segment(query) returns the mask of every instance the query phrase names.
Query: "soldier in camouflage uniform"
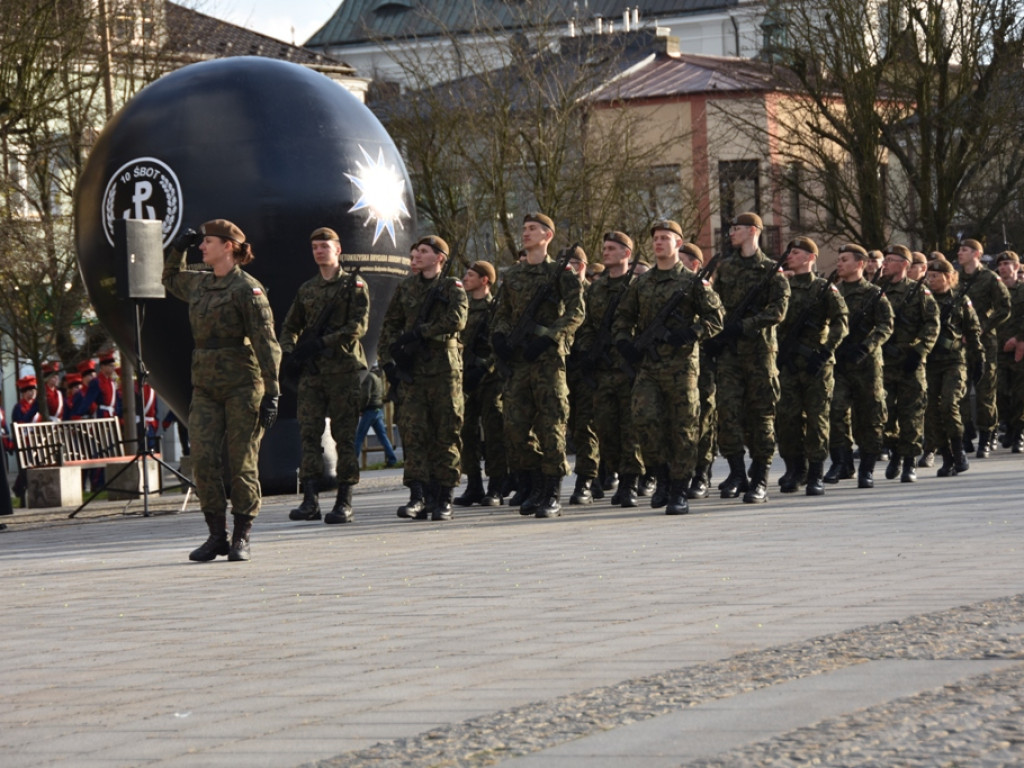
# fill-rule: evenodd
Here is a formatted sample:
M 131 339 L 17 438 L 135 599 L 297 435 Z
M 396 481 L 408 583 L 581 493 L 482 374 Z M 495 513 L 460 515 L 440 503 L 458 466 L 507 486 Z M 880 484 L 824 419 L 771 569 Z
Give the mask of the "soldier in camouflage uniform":
M 999 278 L 981 263 L 983 248 L 977 240 L 965 239 L 960 243 L 957 255 L 961 270 L 961 290 L 970 298 L 981 325 L 984 354 L 976 359 L 968 352 L 968 372 L 980 368 L 981 375 L 978 380 L 969 382 L 968 390 L 973 386 L 976 417 L 972 421 L 967 416 L 970 412 L 970 400 L 968 391 L 961 405 L 965 418 L 965 430 L 970 434 L 976 431 L 978 438 L 976 458 L 987 458 L 991 441 L 998 427 L 998 418 L 996 398 L 996 368 L 998 353 L 998 327 L 1010 317 L 1011 305 L 1009 293 Z
M 789 243 L 785 268 L 790 273 L 791 298 L 786 316 L 778 328 L 779 346 L 778 362 L 781 394 L 778 408 L 777 425 L 779 451 L 787 469 L 779 483 L 782 493 L 794 493 L 806 481 L 806 495 L 823 495 L 824 462 L 828 455 L 829 416 L 834 387 L 834 352 L 848 332 L 848 312 L 845 302 L 832 282 L 815 276 L 813 270 L 818 254 L 818 245 L 811 238 L 799 237 Z
M 888 416 L 884 439 L 891 456 L 884 476 L 893 480 L 899 473 L 901 482 L 914 482 L 916 478 L 916 457 L 923 452 L 924 417 L 927 400 L 924 362 L 939 334 L 939 310 L 928 288 L 920 282 L 913 282 L 907 276 L 913 258 L 909 248 L 898 244 L 888 246 L 883 267 L 884 291 L 894 313 L 894 331 L 883 346 L 883 378 Z
M 342 248 L 336 231 L 325 227 L 311 233 L 311 249 L 320 273 L 301 285 L 282 325 L 281 345 L 284 356 L 282 372 L 298 379 L 297 411 L 302 447 L 300 473 L 304 496 L 300 506 L 289 513 L 292 520 L 320 520 L 321 516 L 317 493 L 324 474 L 322 439 L 326 418 L 330 419 L 331 434 L 336 444 L 338 491 L 334 506 L 324 519 L 325 523 L 342 524 L 352 521 L 352 488 L 359 482 L 359 467 L 352 438 L 358 426 L 362 405 L 360 377 L 367 364 L 361 341 L 368 328 L 370 307 L 368 286 L 360 276 L 345 273 L 340 262 Z
M 1017 279 L 1021 261 L 1014 251 L 1004 251 L 995 258 L 996 268 L 1011 297 L 1011 317 L 999 327 L 998 338 L 998 410 L 1006 426 L 1006 432 L 1003 439 L 1003 447 L 1012 448 L 1013 453 L 1020 453 L 1024 448 L 1024 285 Z
M 258 471 L 258 453 L 263 434 L 276 421 L 279 395 L 278 379 L 281 351 L 275 336 L 272 312 L 263 286 L 240 268 L 252 260 L 252 251 L 242 231 L 230 221 L 219 219 L 204 223 L 198 235 L 190 229 L 177 237 L 167 256 L 162 279 L 168 291 L 189 304 L 189 318 L 195 343 L 191 371 L 193 387 L 189 418 L 195 484 L 209 532 L 207 541 L 188 555 L 190 560 L 204 562 L 223 554 L 233 561 L 250 560 L 249 535 L 261 501 Z M 229 466 L 231 502 L 234 524 L 229 545 L 226 527 L 227 499 L 224 492 L 223 453 L 226 445 Z M 185 268 L 186 251 L 197 244 L 210 271 L 190 271 Z
M 612 326 L 622 300 L 632 279 L 629 267 L 633 249 L 633 240 L 623 232 L 615 231 L 603 234 L 602 261 L 604 269 L 585 293 L 586 316 L 576 336 L 574 347 L 579 349 L 583 376 L 591 394 L 593 406 L 593 421 L 599 442 L 601 459 L 609 471 L 617 474 L 620 479 L 611 500 L 612 504 L 624 507 L 636 507 L 638 502 L 638 481 L 644 471 L 636 432 L 633 426 L 629 393 L 633 383 L 621 364 L 621 358 L 614 344 Z
M 667 483 L 667 493 L 652 495 L 652 508 L 665 498 L 666 514 L 681 515 L 689 512 L 687 492 L 695 467 L 700 415 L 697 388 L 700 340 L 719 332 L 722 326 L 722 303 L 706 281 L 698 278 L 680 262 L 678 250 L 683 240 L 680 225 L 673 221 L 662 221 L 654 225 L 651 232 L 656 267 L 637 278 L 627 291 L 612 326 L 618 351 L 636 373 L 632 394 L 632 414 L 645 464 L 658 467 L 656 472 L 663 489 Z
M 496 271 L 488 261 L 475 261 L 463 275 L 463 284 L 469 298 L 468 319 L 462 336 L 463 356 L 464 425 L 462 431 L 462 471 L 467 475 L 467 486 L 463 494 L 453 500 L 456 505 L 467 506 L 479 503 L 484 506 L 501 506 L 504 502 L 502 490 L 508 474 L 502 405 L 502 380 L 496 369 L 490 341 L 491 316 L 496 307 L 491 290 L 496 280 Z M 480 465 L 482 458 L 489 484 L 484 491 Z
M 563 268 L 548 257 L 547 249 L 554 235 L 554 222 L 543 213 L 529 213 L 524 218 L 522 234 L 526 258 L 506 271 L 495 319 L 492 343 L 496 354 L 510 370 L 504 401 L 510 470 L 520 474 L 519 486 L 531 485 L 531 496 L 520 506 L 520 514 L 544 518 L 561 515 L 560 481 L 568 472 L 565 450 L 569 410 L 565 363 L 576 330 L 583 320 L 585 311 L 580 280 L 570 267 Z M 539 290 L 548 297 L 530 313 L 530 304 Z M 518 344 L 518 330 L 525 327 L 524 322 L 531 324 L 522 344 Z M 531 431 L 539 443 L 539 452 L 531 441 Z M 532 482 L 522 476 L 534 474 Z
M 462 386 L 462 357 L 458 341 L 467 321 L 468 299 L 460 279 L 441 276 L 443 266 L 450 253 L 448 244 L 436 234 L 420 238 L 415 249 L 413 273 L 398 285 L 384 317 L 378 344 L 378 359 L 392 387 L 398 387 L 401 399 L 397 419 L 404 446 L 404 483 L 410 490 L 410 501 L 397 510 L 398 517 L 442 521 L 452 519 L 453 492 L 461 477 L 460 451 L 464 409 Z
M 699 358 L 698 390 L 700 401 L 700 425 L 695 469 L 687 493 L 688 499 L 702 499 L 707 497 L 712 476 L 712 466 L 718 449 L 717 440 L 718 427 L 716 397 L 716 370 L 714 361 L 701 344 Z M 695 243 L 684 242 L 679 249 L 680 258 L 685 267 L 696 274 L 704 269 L 704 253 Z M 713 284 L 713 272 L 717 265 L 708 263 L 708 268 L 712 273 L 706 277 Z
M 943 258 L 931 261 L 928 267 L 927 278 L 940 312 L 940 333 L 926 363 L 928 400 L 926 411 L 926 428 L 939 446 L 944 461 L 936 475 L 940 477 L 954 476 L 969 469 L 969 462 L 964 449 L 960 402 L 966 389 L 966 363 L 968 350 L 980 356 L 983 352 L 981 328 L 970 299 L 963 293 L 955 290 L 959 276 L 951 264 Z
M 780 392 L 776 362 L 776 327 L 786 314 L 790 293 L 789 282 L 774 263 L 760 249 L 757 243 L 764 225 L 756 213 L 742 213 L 734 219 L 729 231 L 731 245 L 736 251 L 722 261 L 716 270 L 715 286 L 725 309 L 725 327 L 709 346 L 717 360 L 716 376 L 719 426 L 719 448 L 729 462 L 730 474 L 720 488 L 722 498 L 734 498 L 744 491 L 743 502 L 758 503 L 767 501 L 768 473 L 775 450 L 775 411 Z M 744 446 L 748 447 L 752 458 L 749 481 L 744 462 Z
M 887 417 L 882 375 L 882 346 L 893 332 L 893 314 L 891 306 L 879 288 L 864 279 L 863 272 L 868 253 L 862 246 L 852 243 L 841 246 L 837 266 L 840 293 L 845 301 L 849 312 L 849 333 L 836 351 L 835 385 L 830 414 L 830 444 L 833 463 L 825 477 L 825 482 L 833 483 L 853 475 L 853 448 L 850 438 L 851 433 L 860 450 L 860 465 L 858 469 L 858 488 L 870 488 L 874 486 L 873 475 L 874 465 L 883 448 L 883 432 Z
M 604 496 L 603 488 L 598 478 L 601 460 L 598 438 L 595 428 L 594 393 L 594 384 L 591 374 L 585 370 L 584 351 L 577 331 L 574 338 L 570 353 L 566 360 L 566 377 L 569 394 L 570 415 L 567 426 L 575 452 L 575 463 L 573 469 L 577 479 L 569 501 L 570 505 L 587 505 Z M 569 261 L 570 267 L 574 270 L 582 286 L 585 307 L 592 286 L 586 278 L 588 259 L 582 248 L 577 245 Z

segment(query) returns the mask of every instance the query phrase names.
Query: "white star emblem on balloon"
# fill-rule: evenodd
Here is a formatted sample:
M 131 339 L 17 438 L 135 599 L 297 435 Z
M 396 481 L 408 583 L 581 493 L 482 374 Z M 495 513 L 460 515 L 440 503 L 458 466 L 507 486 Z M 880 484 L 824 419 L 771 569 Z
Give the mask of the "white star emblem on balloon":
M 409 212 L 404 202 L 405 180 L 395 167 L 385 161 L 382 148 L 379 149 L 377 159 L 373 159 L 362 146 L 358 146 L 367 164 L 356 162 L 357 174 L 345 174 L 358 190 L 359 196 L 349 213 L 366 210 L 367 217 L 364 227 L 373 221 L 376 225 L 373 240 L 374 245 L 385 230 L 390 235 L 393 245 L 397 246 L 395 224 L 402 228 L 401 217 L 409 217 Z

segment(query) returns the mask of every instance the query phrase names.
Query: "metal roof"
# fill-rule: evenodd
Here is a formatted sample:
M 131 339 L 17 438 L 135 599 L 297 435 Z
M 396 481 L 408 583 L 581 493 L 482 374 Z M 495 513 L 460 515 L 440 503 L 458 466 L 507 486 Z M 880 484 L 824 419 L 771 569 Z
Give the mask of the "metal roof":
M 323 47 L 385 39 L 420 37 L 435 37 L 443 33 L 461 33 L 481 29 L 504 30 L 522 29 L 524 5 L 514 0 L 343 0 L 332 16 L 307 42 L 307 46 Z M 625 9 L 639 6 L 641 23 L 656 18 L 722 11 L 738 7 L 743 0 L 607 0 L 542 0 L 537 3 L 537 18 L 549 24 L 565 25 L 571 19 L 588 22 L 596 17 L 621 22 Z

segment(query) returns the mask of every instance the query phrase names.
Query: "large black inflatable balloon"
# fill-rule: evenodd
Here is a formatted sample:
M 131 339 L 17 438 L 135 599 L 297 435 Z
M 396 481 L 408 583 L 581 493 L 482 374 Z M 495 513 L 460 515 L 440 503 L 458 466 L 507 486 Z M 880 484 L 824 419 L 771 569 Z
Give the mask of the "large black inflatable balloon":
M 161 219 L 165 248 L 181 230 L 215 218 L 227 218 L 243 228 L 256 259 L 246 268 L 266 286 L 278 328 L 300 284 L 316 273 L 308 238 L 316 227 L 329 226 L 340 234 L 346 267 L 359 266 L 371 292 L 371 324 L 363 345 L 372 359 L 383 315 L 398 280 L 408 274 L 408 254 L 415 228 L 411 185 L 396 146 L 374 115 L 348 91 L 326 76 L 297 65 L 256 57 L 237 57 L 190 65 L 163 77 L 141 91 L 104 127 L 81 177 L 75 196 L 76 244 L 84 281 L 98 316 L 126 353 L 134 350 L 134 306 L 123 278 L 124 256 L 115 245 L 115 219 Z M 187 416 L 191 390 L 190 357 L 193 345 L 184 302 L 171 298 L 143 301 L 142 353 L 154 387 L 179 416 Z M 266 492 L 295 491 L 299 446 L 294 397 L 284 396 L 279 424 L 265 437 L 261 458 L 261 478 Z

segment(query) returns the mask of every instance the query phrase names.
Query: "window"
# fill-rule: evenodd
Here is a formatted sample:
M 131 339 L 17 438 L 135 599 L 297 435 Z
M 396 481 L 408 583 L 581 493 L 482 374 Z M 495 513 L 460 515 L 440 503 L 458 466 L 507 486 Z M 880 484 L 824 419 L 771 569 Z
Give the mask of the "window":
M 757 160 L 742 160 L 738 161 L 720 161 L 719 166 L 719 182 L 720 216 L 723 223 L 731 220 L 734 216 L 744 212 L 759 212 L 759 168 Z
M 682 202 L 680 192 L 681 177 L 679 165 L 660 165 L 651 167 L 647 183 L 644 188 L 643 193 L 647 210 L 651 212 L 656 219 L 672 219 L 677 221 L 682 219 Z

